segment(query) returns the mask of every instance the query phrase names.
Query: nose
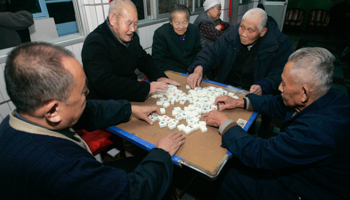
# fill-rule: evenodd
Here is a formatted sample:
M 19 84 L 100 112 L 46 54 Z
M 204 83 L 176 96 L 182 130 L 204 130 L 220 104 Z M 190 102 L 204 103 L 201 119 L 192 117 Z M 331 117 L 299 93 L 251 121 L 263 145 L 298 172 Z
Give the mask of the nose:
M 279 85 L 278 89 L 282 94 L 283 92 L 282 81 Z
M 130 28 L 131 26 L 130 30 L 131 32 L 135 32 L 137 28 L 137 25 L 131 25 Z

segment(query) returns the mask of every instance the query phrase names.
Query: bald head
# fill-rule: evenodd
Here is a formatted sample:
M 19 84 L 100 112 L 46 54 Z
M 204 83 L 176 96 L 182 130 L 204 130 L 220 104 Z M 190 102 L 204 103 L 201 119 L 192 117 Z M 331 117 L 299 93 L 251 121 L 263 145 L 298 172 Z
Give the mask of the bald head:
M 259 8 L 254 8 L 249 10 L 243 15 L 242 20 L 245 19 L 252 19 L 250 18 L 256 19 L 257 26 L 260 31 L 262 31 L 262 29 L 266 27 L 267 19 L 268 18 L 266 13 L 263 9 Z
M 123 15 L 123 10 L 126 8 L 131 8 L 136 10 L 136 6 L 135 5 L 132 1 L 128 0 L 113 0 L 110 4 L 109 12 L 109 16 L 112 12 L 113 13 L 118 17 L 121 15 Z
M 67 57 L 74 58 L 73 54 L 62 47 L 42 42 L 36 42 L 34 43 L 26 43 L 19 46 L 11 51 L 8 57 L 5 68 L 5 79 L 7 91 L 11 99 L 17 108 L 18 112 L 25 113 L 30 113 L 42 106 L 49 101 L 53 99 L 59 100 L 64 102 L 69 96 L 71 91 L 75 84 L 72 74 L 62 65 L 62 58 Z

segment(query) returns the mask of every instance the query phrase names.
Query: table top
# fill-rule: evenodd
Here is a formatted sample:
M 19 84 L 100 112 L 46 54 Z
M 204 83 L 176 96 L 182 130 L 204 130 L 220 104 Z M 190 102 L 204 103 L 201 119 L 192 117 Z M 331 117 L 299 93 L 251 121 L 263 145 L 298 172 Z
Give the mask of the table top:
M 185 165 L 212 178 L 216 177 L 220 172 L 222 168 L 231 154 L 227 149 L 221 147 L 221 137 L 218 132 L 218 128 L 207 126 L 208 130 L 207 132 L 202 133 L 201 130 L 197 130 L 187 135 L 185 143 L 172 158 L 174 164 L 179 165 Z M 122 137 L 147 150 L 154 148 L 159 140 L 168 134 L 174 132 L 180 132 L 176 129 L 170 130 L 168 127 L 160 128 L 157 120 L 152 126 L 139 119 L 134 116 L 132 116 L 128 122 L 120 124 L 115 127 L 108 128 L 108 130 Z M 255 120 L 257 113 L 248 111 L 241 108 L 238 108 L 233 110 L 227 110 L 223 111 L 228 117 L 234 121 L 236 121 L 240 118 L 246 120 L 247 122 L 244 128 L 247 131 L 251 124 Z M 166 73 L 169 78 L 175 80 L 181 84 L 181 86 L 177 88 L 186 93 L 189 91 L 186 88 L 187 75 L 169 71 Z M 157 106 L 156 102 L 160 98 L 153 98 L 149 97 L 145 102 L 130 102 L 134 105 L 155 106 L 162 109 L 162 106 Z M 189 102 L 186 102 L 184 106 L 179 103 L 175 103 L 166 109 L 166 115 L 173 118 L 172 111 L 175 107 L 179 107 L 183 110 L 185 106 L 189 106 Z M 226 89 L 225 85 L 211 81 L 203 80 L 200 87 L 206 87 L 210 86 L 219 87 Z M 187 125 L 186 120 L 181 120 L 179 124 Z M 241 98 L 245 97 L 238 94 L 235 94 Z M 203 113 L 200 119 L 203 120 Z

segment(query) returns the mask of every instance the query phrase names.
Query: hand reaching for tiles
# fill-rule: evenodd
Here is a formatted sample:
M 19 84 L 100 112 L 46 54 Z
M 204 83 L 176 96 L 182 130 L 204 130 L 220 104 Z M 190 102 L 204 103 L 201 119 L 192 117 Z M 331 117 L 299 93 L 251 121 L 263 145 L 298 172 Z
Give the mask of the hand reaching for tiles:
M 133 105 L 131 106 L 132 112 L 133 114 L 139 118 L 145 121 L 151 125 L 153 124 L 153 121 L 147 116 L 154 113 L 159 114 L 161 114 L 160 113 L 159 109 L 155 106 L 141 106 Z
M 218 127 L 223 123 L 229 119 L 226 114 L 223 113 L 216 110 L 213 110 L 208 113 L 203 114 L 203 118 L 207 125 L 215 127 Z
M 167 84 L 163 82 L 158 82 L 158 81 L 156 82 L 154 81 L 150 83 L 150 90 L 149 94 L 155 93 L 158 92 L 163 92 L 168 89 L 168 85 Z
M 193 73 L 189 75 L 189 77 L 187 79 L 187 84 L 192 88 L 199 86 L 197 87 L 199 87 L 202 80 L 203 74 L 203 67 L 199 65 L 195 68 Z
M 157 144 L 157 148 L 160 148 L 166 151 L 172 156 L 176 153 L 181 146 L 185 143 L 185 137 L 183 134 L 175 132 L 173 132 L 159 140 Z
M 219 105 L 220 106 L 219 110 L 222 111 L 228 109 L 233 109 L 239 107 L 244 107 L 244 100 L 242 99 L 235 99 L 228 96 L 221 96 L 217 98 L 214 103 L 215 105 Z
M 162 77 L 160 78 L 159 79 L 158 77 L 157 82 L 167 83 L 165 84 L 171 84 L 175 86 L 179 87 L 181 84 L 175 81 L 168 78 Z

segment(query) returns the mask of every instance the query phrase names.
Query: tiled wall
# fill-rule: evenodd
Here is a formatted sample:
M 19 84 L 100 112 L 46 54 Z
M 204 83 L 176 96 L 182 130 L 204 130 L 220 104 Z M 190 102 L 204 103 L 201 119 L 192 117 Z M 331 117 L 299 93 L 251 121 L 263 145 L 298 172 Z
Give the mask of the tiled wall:
M 82 5 L 85 9 L 85 13 L 82 15 L 86 17 L 86 19 L 89 32 L 93 30 L 100 24 L 105 20 L 108 14 L 108 0 L 84 0 L 84 4 Z M 11 110 L 15 109 L 15 107 L 9 98 L 6 91 L 4 78 L 3 71 L 5 64 L 0 62 L 0 122 L 8 115 Z M 153 35 L 155 30 L 166 22 L 155 24 L 149 26 L 138 28 L 137 32 L 140 37 L 141 44 L 147 52 L 151 54 L 152 50 Z M 81 63 L 81 50 L 84 43 L 79 43 L 77 44 L 66 46 L 66 48 L 73 52 L 79 62 Z M 258 1 L 253 1 L 249 3 L 244 5 L 240 5 L 239 8 L 238 16 L 240 16 L 238 22 L 240 22 L 240 20 L 245 11 L 251 8 L 256 7 Z M 222 10 L 221 19 L 224 21 L 229 21 L 228 16 L 229 0 L 221 0 L 222 4 Z M 197 16 L 195 15 L 190 17 L 190 23 L 193 23 Z

